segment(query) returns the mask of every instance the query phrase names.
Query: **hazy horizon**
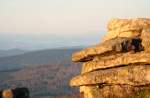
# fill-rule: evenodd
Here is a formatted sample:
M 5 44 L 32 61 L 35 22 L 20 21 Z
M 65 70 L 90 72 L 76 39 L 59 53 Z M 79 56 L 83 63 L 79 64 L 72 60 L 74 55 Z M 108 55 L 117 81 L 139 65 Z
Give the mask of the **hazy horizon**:
M 61 35 L 45 34 L 14 34 L 7 34 L 1 33 L 0 36 L 0 50 L 18 49 L 27 50 L 33 50 L 50 49 L 66 47 L 67 48 L 77 46 L 87 46 L 94 45 L 100 42 L 100 37 L 103 36 L 101 32 L 100 34 L 99 32 L 97 33 L 91 33 L 85 34 L 87 33 L 80 35 L 82 36 L 75 37 L 77 36 L 70 36 L 70 35 L 65 37 Z
M 150 0 L 93 0 L 0 0 L 0 49 L 9 49 L 14 48 L 29 49 L 41 49 L 58 47 L 75 46 L 90 45 L 98 43 L 102 37 L 107 31 L 107 22 L 112 18 L 137 18 L 141 17 L 150 18 L 150 7 L 149 9 Z

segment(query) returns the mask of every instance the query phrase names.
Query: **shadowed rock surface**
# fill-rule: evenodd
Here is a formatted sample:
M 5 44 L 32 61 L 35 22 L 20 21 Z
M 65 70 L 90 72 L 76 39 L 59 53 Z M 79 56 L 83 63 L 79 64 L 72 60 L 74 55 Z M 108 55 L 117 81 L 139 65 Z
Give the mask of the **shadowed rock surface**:
M 150 98 L 149 96 L 150 96 L 149 90 L 150 86 L 139 86 L 139 87 L 127 85 L 103 85 L 104 86 L 98 85 L 94 85 L 90 86 L 82 86 L 80 87 L 80 91 L 83 92 L 84 90 L 84 98 Z
M 95 55 L 99 55 L 102 56 L 107 54 L 111 55 L 109 54 L 114 53 L 121 52 L 122 50 L 122 46 L 121 46 L 123 42 L 127 41 L 130 39 L 128 38 L 115 38 L 110 40 L 109 40 L 103 43 L 93 47 L 85 49 L 81 51 L 74 54 L 73 53 L 72 60 L 73 61 L 78 61 L 76 62 L 80 61 L 80 62 L 84 61 L 82 62 L 92 60 Z

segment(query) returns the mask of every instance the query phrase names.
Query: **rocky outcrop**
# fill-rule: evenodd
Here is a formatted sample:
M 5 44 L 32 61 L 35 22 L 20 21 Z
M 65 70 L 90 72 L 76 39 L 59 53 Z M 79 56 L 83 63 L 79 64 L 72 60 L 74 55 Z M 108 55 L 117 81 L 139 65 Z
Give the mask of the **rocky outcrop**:
M 84 92 L 84 97 L 87 98 L 150 98 L 150 19 L 139 18 L 137 19 L 115 19 L 111 20 L 108 24 L 108 32 L 104 38 L 103 37 L 103 42 L 97 45 L 83 50 L 73 54 L 72 57 L 72 61 L 79 62 L 83 62 L 82 71 L 81 69 L 81 74 L 73 78 L 70 82 L 70 86 L 79 86 L 80 88 L 80 92 Z

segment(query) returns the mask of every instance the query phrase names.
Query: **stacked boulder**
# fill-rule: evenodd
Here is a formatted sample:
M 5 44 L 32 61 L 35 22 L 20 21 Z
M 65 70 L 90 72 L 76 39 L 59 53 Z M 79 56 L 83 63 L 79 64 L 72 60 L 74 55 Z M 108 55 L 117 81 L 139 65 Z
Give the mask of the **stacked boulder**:
M 104 37 L 102 43 L 101 43 L 97 45 L 83 50 L 73 54 L 72 59 L 72 61 L 77 62 L 83 62 L 82 70 L 80 75 L 75 77 L 70 81 L 70 85 L 75 87 L 78 86 L 80 87 L 80 92 L 84 92 L 84 98 L 150 98 L 150 19 L 140 18 L 136 19 L 114 19 L 109 22 L 108 27 L 108 33 Z

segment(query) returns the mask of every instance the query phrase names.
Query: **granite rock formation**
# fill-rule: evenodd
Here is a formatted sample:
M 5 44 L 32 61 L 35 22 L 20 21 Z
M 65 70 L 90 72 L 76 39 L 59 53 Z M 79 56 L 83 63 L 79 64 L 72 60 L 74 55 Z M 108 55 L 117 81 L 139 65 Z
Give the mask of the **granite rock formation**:
M 104 37 L 102 42 L 95 46 L 88 48 L 85 49 L 73 54 L 72 57 L 72 61 L 77 62 L 83 62 L 82 71 L 81 69 L 81 74 L 73 78 L 70 82 L 70 86 L 80 87 L 80 92 L 83 92 L 85 98 L 150 98 L 150 19 L 140 18 L 136 19 L 112 19 L 108 24 L 108 33 Z

